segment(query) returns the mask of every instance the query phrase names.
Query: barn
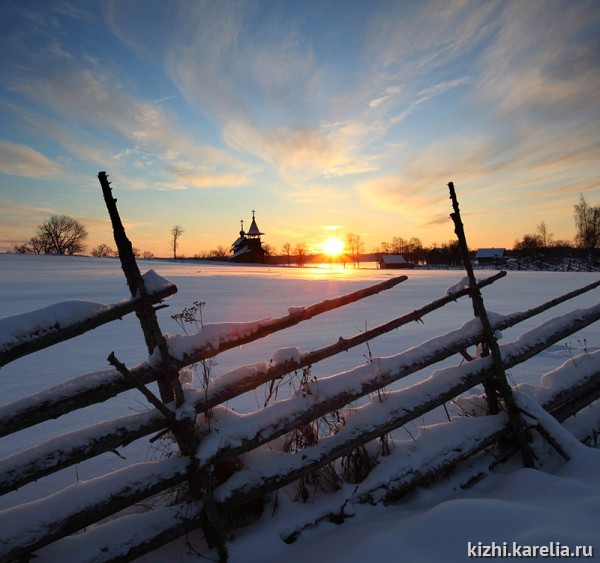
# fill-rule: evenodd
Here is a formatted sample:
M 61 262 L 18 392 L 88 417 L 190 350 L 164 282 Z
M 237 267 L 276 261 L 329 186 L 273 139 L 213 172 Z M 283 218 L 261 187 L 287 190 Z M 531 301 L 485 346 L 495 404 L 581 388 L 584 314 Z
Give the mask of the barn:
M 477 250 L 475 256 L 475 260 L 478 265 L 483 266 L 494 266 L 505 257 L 506 253 L 506 249 L 502 248 L 481 248 Z
M 402 255 L 397 254 L 393 255 L 382 255 L 379 259 L 379 267 L 382 269 L 410 269 L 414 268 L 414 263 L 407 262 Z

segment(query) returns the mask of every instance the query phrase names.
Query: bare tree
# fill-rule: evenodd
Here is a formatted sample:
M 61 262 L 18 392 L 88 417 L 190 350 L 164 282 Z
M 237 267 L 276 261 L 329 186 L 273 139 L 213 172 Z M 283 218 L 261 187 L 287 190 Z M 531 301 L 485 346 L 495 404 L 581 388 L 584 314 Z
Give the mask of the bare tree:
M 600 237 L 600 206 L 590 206 L 587 202 L 581 193 L 579 203 L 574 206 L 574 217 L 577 231 L 575 237 L 576 246 L 589 250 L 591 252 L 597 247 Z
M 171 235 L 171 239 L 174 259 L 177 259 L 177 246 L 179 238 L 183 235 L 184 229 L 179 225 L 174 225 L 171 229 L 170 233 Z
M 543 248 L 549 248 L 552 244 L 553 234 L 549 233 L 545 222 L 543 220 L 541 223 L 537 224 L 536 229 L 536 233 Z
M 306 262 L 307 250 L 305 244 L 299 242 L 294 248 L 293 253 L 295 257 L 297 264 L 302 268 Z
M 275 253 L 275 249 L 271 244 L 267 243 L 263 243 L 262 246 L 265 252 L 265 255 L 268 256 L 273 256 Z
M 346 248 L 348 249 L 348 253 L 353 262 L 354 267 L 358 269 L 360 262 L 360 253 L 364 250 L 364 245 L 361 239 L 360 235 L 352 233 L 348 233 L 346 237 Z
M 13 243 L 13 251 L 11 251 L 15 254 L 33 254 L 32 249 L 30 245 L 26 243 L 22 244 Z
M 220 245 L 215 249 L 211 250 L 204 254 L 201 258 L 210 260 L 223 261 L 228 257 L 229 253 L 228 249 L 222 245 Z
M 97 257 L 106 257 L 115 255 L 115 250 L 110 247 L 107 244 L 103 243 L 95 247 L 91 252 L 92 256 Z
M 29 245 L 33 254 L 52 253 L 47 240 L 46 242 L 41 236 L 35 236 L 30 239 Z
M 538 253 L 540 249 L 544 246 L 542 237 L 538 234 L 524 234 L 522 239 L 516 239 L 513 246 L 513 250 L 518 252 L 524 255 Z
M 30 241 L 33 253 L 60 254 L 66 254 L 70 255 L 83 252 L 85 248 L 84 242 L 88 236 L 88 232 L 82 223 L 71 217 L 64 215 L 53 215 L 45 222 L 36 226 L 37 233 Z
M 394 253 L 392 251 L 392 246 L 389 242 L 383 241 L 382 241 L 379 247 L 373 250 L 377 253 L 388 254 Z
M 286 242 L 283 246 L 282 249 L 284 254 L 287 255 L 288 266 L 291 265 L 290 256 L 292 251 L 292 247 L 290 243 Z

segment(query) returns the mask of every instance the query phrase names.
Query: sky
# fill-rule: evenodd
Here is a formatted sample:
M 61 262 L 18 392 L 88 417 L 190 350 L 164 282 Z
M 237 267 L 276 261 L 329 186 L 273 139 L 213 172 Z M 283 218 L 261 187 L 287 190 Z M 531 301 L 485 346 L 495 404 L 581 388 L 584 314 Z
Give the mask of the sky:
M 80 220 L 89 230 L 88 250 L 101 243 L 115 245 L 97 177 L 99 170 L 108 172 L 132 246 L 162 256 L 170 255 L 170 230 L 175 224 L 184 228 L 177 254 L 190 256 L 222 246 L 229 248 L 243 223 L 248 229 L 254 209 L 263 240 L 278 252 L 284 244 L 306 244 L 311 251 L 328 238 L 358 234 L 367 252 L 396 237 L 418 237 L 427 247 L 454 239 L 447 182 L 455 182 L 469 247 L 509 247 L 543 222 L 555 239 L 574 240 L 573 208 L 582 193 L 590 205 L 600 205 L 600 3 L 595 0 L 541 1 L 449 0 L 445 1 L 277 0 L 220 1 L 158 0 L 2 0 L 0 12 L 0 252 L 27 241 L 51 214 L 67 214 Z

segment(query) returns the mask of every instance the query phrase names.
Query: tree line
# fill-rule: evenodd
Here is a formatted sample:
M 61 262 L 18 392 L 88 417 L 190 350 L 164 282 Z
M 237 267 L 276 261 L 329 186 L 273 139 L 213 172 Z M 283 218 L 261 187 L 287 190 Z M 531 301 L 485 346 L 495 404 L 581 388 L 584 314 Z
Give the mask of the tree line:
M 554 235 L 548 231 L 547 224 L 543 221 L 537 225 L 534 233 L 525 234 L 522 238 L 515 241 L 513 250 L 522 254 L 528 254 L 535 253 L 543 249 L 567 250 L 577 248 L 591 254 L 598 246 L 600 242 L 600 205 L 595 206 L 589 205 L 584 196 L 580 194 L 580 199 L 574 207 L 574 220 L 576 227 L 576 233 L 574 239 L 574 244 L 567 240 L 554 239 Z
M 86 247 L 85 242 L 89 235 L 87 228 L 78 219 L 65 215 L 52 215 L 49 219 L 35 227 L 35 232 L 28 242 L 20 244 L 13 244 L 13 253 L 22 254 L 38 254 L 71 255 L 85 253 Z M 91 255 L 97 257 L 117 256 L 118 252 L 104 242 L 91 250 Z M 153 253 L 134 248 L 133 252 L 136 257 L 150 258 L 155 257 Z
M 564 254 L 578 248 L 591 255 L 600 243 L 600 205 L 590 205 L 581 193 L 578 203 L 574 207 L 574 219 L 576 230 L 574 241 L 555 239 L 544 221 L 536 225 L 536 231 L 532 234 L 525 234 L 522 238 L 515 240 L 512 251 L 519 255 L 535 254 L 543 250 L 550 254 Z M 371 252 L 376 255 L 389 254 L 400 254 L 408 261 L 417 264 L 426 262 L 434 251 L 445 263 L 456 264 L 461 263 L 461 254 L 457 239 L 425 246 L 417 236 L 406 239 L 396 235 L 391 241 L 384 241 Z M 365 249 L 360 236 L 349 232 L 346 236 L 344 254 L 340 256 L 339 261 L 352 263 L 357 268 Z M 289 243 L 285 243 L 282 248 L 283 255 L 287 257 L 289 265 L 294 260 L 297 265 L 304 265 L 308 258 L 305 245 L 299 244 L 293 246 Z
M 521 255 L 534 254 L 542 249 L 563 252 L 576 248 L 582 249 L 591 255 L 600 243 L 600 205 L 589 205 L 582 193 L 574 209 L 574 219 L 576 230 L 573 242 L 566 240 L 556 240 L 544 221 L 537 224 L 535 232 L 526 234 L 514 241 L 513 252 Z M 49 219 L 37 225 L 33 236 L 24 244 L 13 244 L 12 252 L 22 254 L 52 254 L 69 255 L 85 253 L 86 247 L 85 242 L 89 235 L 85 226 L 78 220 L 66 215 L 52 215 Z M 437 250 L 450 261 L 460 262 L 460 254 L 457 241 L 453 240 L 425 247 L 417 236 L 406 239 L 396 235 L 390 242 L 381 242 L 379 246 L 373 250 L 373 254 L 401 254 L 409 261 L 417 263 L 425 261 L 432 250 Z M 339 257 L 340 262 L 353 264 L 357 268 L 366 249 L 360 235 L 353 233 L 348 233 L 345 238 L 344 252 Z M 286 242 L 282 247 L 281 253 L 289 265 L 293 262 L 302 267 L 310 258 L 306 243 L 293 244 Z M 227 260 L 229 256 L 228 248 L 219 245 L 217 248 L 203 253 L 194 255 L 193 259 Z M 177 252 L 179 242 L 185 231 L 180 225 L 174 225 L 170 231 L 170 245 L 174 259 L 178 258 Z M 107 244 L 102 243 L 91 250 L 91 255 L 98 257 L 116 256 L 117 252 Z M 134 248 L 134 253 L 137 257 L 154 258 L 154 253 Z M 267 256 L 274 256 L 277 252 L 270 244 L 262 244 Z

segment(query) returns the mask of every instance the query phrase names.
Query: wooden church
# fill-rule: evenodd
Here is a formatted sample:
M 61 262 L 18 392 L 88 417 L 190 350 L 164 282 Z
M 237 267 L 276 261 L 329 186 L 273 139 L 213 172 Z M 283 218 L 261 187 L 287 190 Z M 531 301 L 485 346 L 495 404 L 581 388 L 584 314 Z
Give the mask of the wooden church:
M 242 219 L 241 224 L 241 229 L 238 237 L 231 246 L 231 261 L 241 263 L 265 263 L 266 251 L 262 248 L 261 237 L 264 233 L 260 232 L 255 219 L 255 212 L 253 209 L 252 214 L 252 221 L 249 230 L 245 233 Z

